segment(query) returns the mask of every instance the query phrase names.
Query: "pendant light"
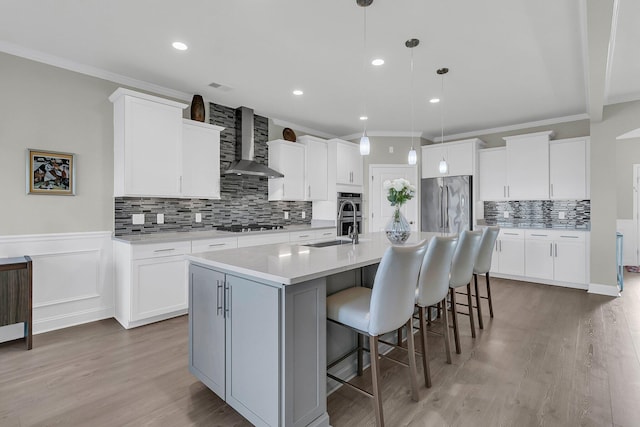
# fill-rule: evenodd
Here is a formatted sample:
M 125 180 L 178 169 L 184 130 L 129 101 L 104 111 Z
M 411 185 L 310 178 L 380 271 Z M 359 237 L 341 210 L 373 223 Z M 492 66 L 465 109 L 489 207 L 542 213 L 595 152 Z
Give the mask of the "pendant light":
M 441 103 L 440 101 L 441 107 L 441 144 L 445 143 L 444 142 L 444 75 L 448 73 L 449 69 L 447 68 L 441 68 L 437 70 L 437 74 L 441 76 L 441 82 L 442 80 L 441 89 Z M 443 157 L 439 164 L 439 173 L 443 175 L 448 174 L 448 164 L 445 158 Z
M 414 67 L 413 48 L 419 45 L 419 40 L 414 38 L 406 41 L 405 46 L 411 50 L 411 61 L 410 66 L 411 74 L 410 87 L 411 91 L 410 95 L 411 107 L 411 148 L 408 154 L 408 165 L 415 165 L 417 162 L 417 153 L 414 147 L 414 102 L 413 100 L 414 96 L 413 81 Z
M 363 84 L 364 88 L 363 92 L 364 104 L 364 114 L 361 118 L 364 122 L 364 128 L 362 137 L 360 139 L 359 147 L 361 155 L 365 156 L 370 154 L 370 142 L 366 132 L 367 122 L 368 118 L 366 115 L 366 77 Z M 367 28 L 366 23 L 366 8 L 372 4 L 373 0 L 356 0 L 357 5 L 363 8 L 364 23 L 363 24 L 363 76 L 365 76 L 366 68 L 366 32 Z

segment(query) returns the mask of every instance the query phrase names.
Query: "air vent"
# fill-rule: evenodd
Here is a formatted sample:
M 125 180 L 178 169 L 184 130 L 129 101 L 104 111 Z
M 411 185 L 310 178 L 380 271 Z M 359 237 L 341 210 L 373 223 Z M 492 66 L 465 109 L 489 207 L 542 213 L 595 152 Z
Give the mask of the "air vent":
M 226 92 L 233 90 L 233 88 L 232 87 L 221 84 L 214 82 L 213 82 L 209 84 L 209 86 L 215 89 L 217 89 L 221 91 Z

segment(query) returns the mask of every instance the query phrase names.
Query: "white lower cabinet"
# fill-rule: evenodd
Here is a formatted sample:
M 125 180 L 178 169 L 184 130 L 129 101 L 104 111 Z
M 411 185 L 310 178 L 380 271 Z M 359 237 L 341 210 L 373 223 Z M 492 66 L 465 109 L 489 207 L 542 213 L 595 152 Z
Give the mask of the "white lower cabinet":
M 570 283 L 578 287 L 586 286 L 586 236 L 584 232 L 551 230 L 547 231 L 527 230 L 526 235 L 526 276 L 529 277 Z
M 191 241 L 134 245 L 122 242 L 114 242 L 115 280 L 115 318 L 126 328 L 131 328 L 175 316 L 185 314 L 187 309 L 187 264 L 183 257 L 191 251 Z
M 280 426 L 280 347 L 281 343 L 280 336 L 280 289 L 193 264 L 190 268 L 189 355 L 189 369 L 200 380 L 256 426 Z
M 494 247 L 494 252 L 492 258 L 492 265 L 491 272 L 496 273 L 500 273 L 510 275 L 524 275 L 525 269 L 525 257 L 524 232 L 520 230 L 501 230 L 498 238 Z

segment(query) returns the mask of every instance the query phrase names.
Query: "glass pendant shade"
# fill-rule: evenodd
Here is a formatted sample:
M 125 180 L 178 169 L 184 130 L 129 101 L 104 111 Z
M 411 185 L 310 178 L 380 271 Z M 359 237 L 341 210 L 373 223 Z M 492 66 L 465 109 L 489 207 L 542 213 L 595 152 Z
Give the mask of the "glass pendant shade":
M 361 137 L 359 146 L 360 150 L 360 154 L 364 156 L 365 155 L 369 155 L 370 153 L 370 142 L 368 137 L 365 132 L 362 137 Z
M 440 161 L 439 166 L 439 173 L 442 174 L 447 174 L 448 172 L 448 165 L 445 159 L 444 158 Z
M 408 157 L 408 164 L 411 165 L 415 165 L 417 162 L 417 155 L 416 150 L 412 147 L 409 152 Z

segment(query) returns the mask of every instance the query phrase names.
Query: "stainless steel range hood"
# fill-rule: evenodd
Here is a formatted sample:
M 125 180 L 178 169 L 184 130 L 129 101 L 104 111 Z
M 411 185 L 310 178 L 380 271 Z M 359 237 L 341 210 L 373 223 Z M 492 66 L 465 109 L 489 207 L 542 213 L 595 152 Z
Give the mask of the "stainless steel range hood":
M 255 156 L 254 123 L 254 113 L 252 109 L 245 107 L 241 107 L 236 110 L 237 123 L 236 128 L 236 159 L 239 155 L 240 159 L 224 172 L 227 174 L 248 175 L 272 178 L 280 178 L 285 176 L 281 173 L 276 171 L 264 165 L 254 161 Z

